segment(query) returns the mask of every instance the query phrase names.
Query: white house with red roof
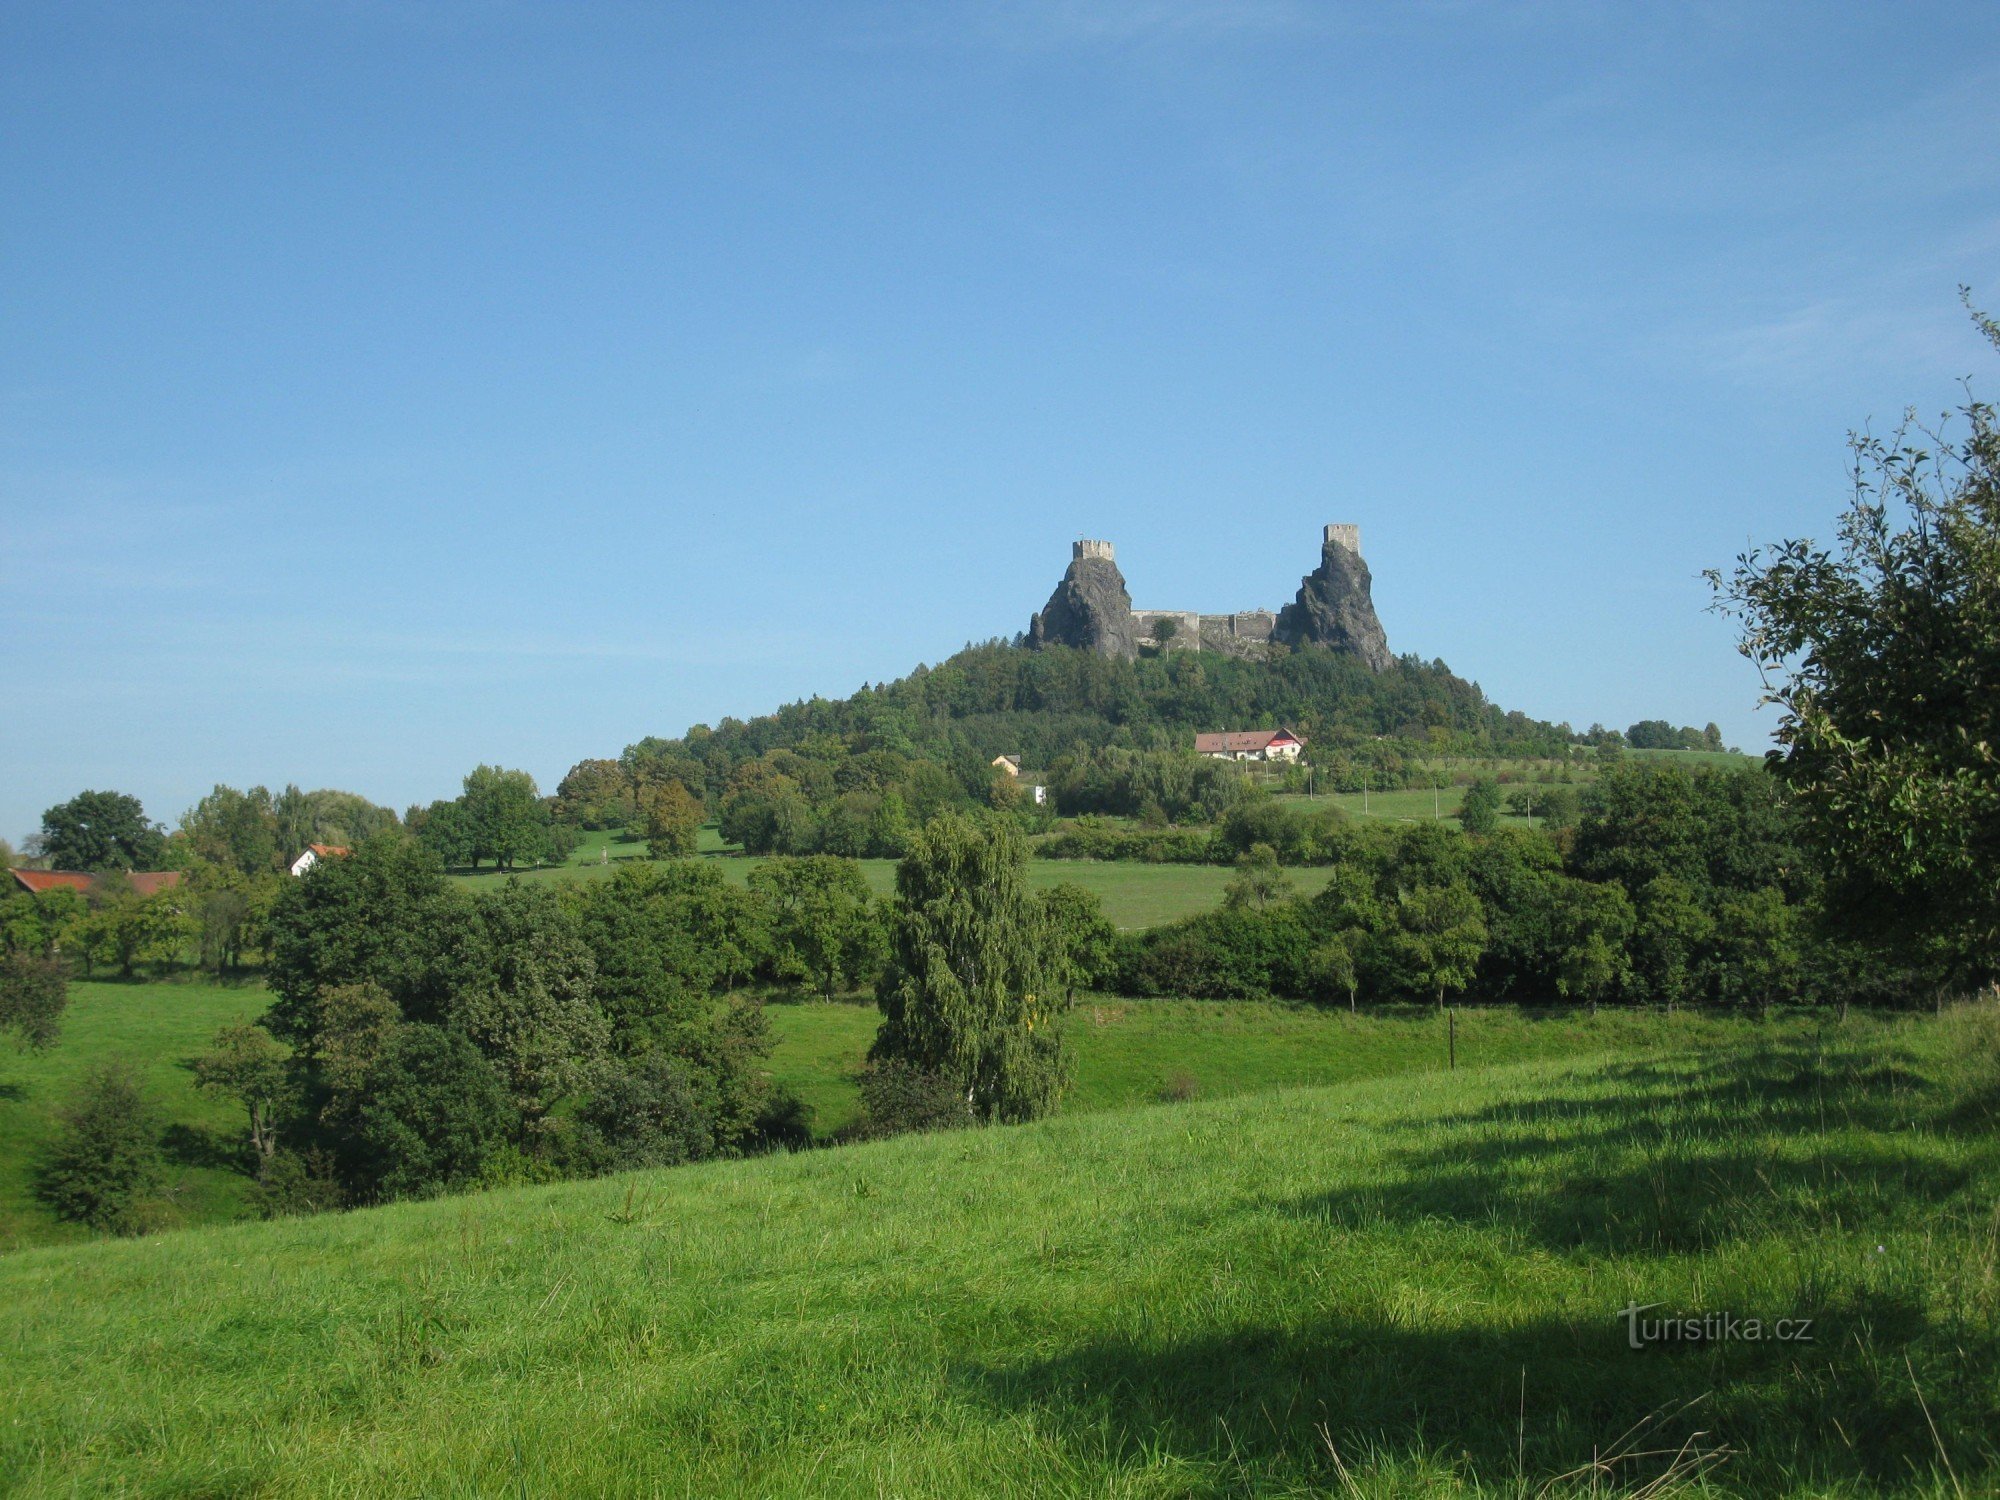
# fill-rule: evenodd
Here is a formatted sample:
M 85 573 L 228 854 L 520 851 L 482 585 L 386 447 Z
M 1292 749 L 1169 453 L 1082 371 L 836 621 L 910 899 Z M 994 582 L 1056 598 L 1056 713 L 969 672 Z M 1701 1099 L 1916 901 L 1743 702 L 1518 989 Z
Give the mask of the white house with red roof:
M 289 873 L 294 877 L 303 877 L 323 859 L 345 857 L 349 851 L 346 846 L 335 846 L 312 842 L 289 866 Z
M 1198 754 L 1209 757 L 1242 761 L 1272 761 L 1295 762 L 1304 748 L 1304 739 L 1283 728 L 1270 730 L 1232 731 L 1217 733 L 1198 733 L 1195 737 L 1195 749 Z

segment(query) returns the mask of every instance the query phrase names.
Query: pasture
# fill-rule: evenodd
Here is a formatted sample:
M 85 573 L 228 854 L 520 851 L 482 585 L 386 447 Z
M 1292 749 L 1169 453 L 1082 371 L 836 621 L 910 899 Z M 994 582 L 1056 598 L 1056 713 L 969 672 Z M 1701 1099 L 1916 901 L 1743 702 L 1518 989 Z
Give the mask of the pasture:
M 1561 1060 L 1417 1072 L 816 1152 L 0 1257 L 0 1471 L 12 1494 L 498 1494 L 1603 1496 L 1959 1496 L 1994 1492 L 2000 1428 L 1999 1018 L 1990 1007 L 1929 1017 L 1606 1049 Z M 1634 1303 L 1682 1316 L 1809 1320 L 1808 1339 L 1660 1340 L 1632 1348 Z
M 1075 1059 L 1074 1083 L 1062 1106 L 1065 1113 L 1090 1112 L 1166 1100 L 1209 1099 L 1278 1088 L 1329 1084 L 1441 1070 L 1448 1062 L 1447 1021 L 1428 1006 L 1353 1014 L 1279 1002 L 1127 999 L 1087 994 L 1064 1021 Z M 1579 1009 L 1542 1011 L 1493 1007 L 1459 1010 L 1454 1018 L 1458 1066 L 1473 1067 L 1658 1048 L 1743 1044 L 1758 1037 L 1796 1036 L 1815 1023 L 1803 1016 L 1762 1023 L 1716 1013 L 1602 1010 L 1594 1017 Z M 872 1004 L 804 1002 L 766 1005 L 775 1044 L 769 1065 L 774 1084 L 790 1088 L 810 1106 L 815 1131 L 824 1139 L 852 1123 L 860 1113 L 857 1077 L 881 1016 Z
M 87 1231 L 60 1222 L 33 1197 L 34 1172 L 43 1147 L 57 1126 L 56 1114 L 63 1098 L 88 1069 L 110 1062 L 129 1063 L 168 1126 L 167 1223 L 198 1224 L 240 1216 L 247 1204 L 248 1179 L 231 1169 L 229 1157 L 242 1126 L 238 1105 L 205 1097 L 196 1090 L 182 1061 L 203 1049 L 221 1025 L 255 1017 L 269 1002 L 261 986 L 231 986 L 179 981 L 147 983 L 73 983 L 58 1045 L 42 1054 L 0 1049 L 0 1251 L 56 1240 L 86 1240 Z
M 1119 928 L 1142 929 L 1216 908 L 1233 873 L 1227 866 L 1153 864 L 1128 861 L 1070 861 L 1030 860 L 1026 871 L 1030 889 L 1045 890 L 1065 882 L 1082 886 L 1100 896 L 1106 918 Z M 566 866 L 518 871 L 514 877 L 530 883 L 601 878 L 613 872 L 622 858 L 644 858 L 641 854 L 620 852 L 645 846 L 611 843 L 609 859 L 574 860 Z M 884 859 L 857 860 L 871 890 L 880 897 L 893 894 L 897 861 Z M 743 885 L 763 858 L 720 851 L 696 856 L 714 860 L 728 879 Z M 1311 894 L 1323 886 L 1330 873 L 1322 867 L 1287 871 L 1300 894 Z M 452 878 L 474 888 L 493 885 L 509 877 L 490 870 L 474 874 L 459 871 Z

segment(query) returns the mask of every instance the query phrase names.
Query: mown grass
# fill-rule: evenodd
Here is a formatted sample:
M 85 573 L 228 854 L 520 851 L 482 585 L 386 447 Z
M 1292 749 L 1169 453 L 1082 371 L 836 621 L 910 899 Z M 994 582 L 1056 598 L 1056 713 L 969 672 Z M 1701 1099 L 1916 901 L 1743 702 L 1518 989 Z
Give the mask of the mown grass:
M 233 1168 L 241 1127 L 238 1106 L 198 1094 L 182 1062 L 204 1048 L 220 1026 L 259 1015 L 269 1002 L 261 987 L 194 983 L 73 983 L 58 1045 L 41 1054 L 0 1049 L 0 1251 L 57 1240 L 87 1238 L 86 1232 L 59 1220 L 34 1197 L 34 1176 L 45 1147 L 57 1129 L 57 1113 L 71 1089 L 90 1068 L 115 1061 L 130 1064 L 166 1128 L 167 1166 L 161 1222 L 194 1224 L 238 1217 L 246 1210 L 247 1180 Z
M 109 1493 L 233 1495 L 1587 1495 L 1684 1492 L 1752 1496 L 1988 1494 L 2000 1476 L 2000 1163 L 1995 1142 L 2000 1024 L 1991 1011 L 1782 1038 L 1369 1080 L 405 1206 L 339 1217 L 26 1252 L 0 1259 L 0 1479 L 22 1495 Z M 1619 1308 L 1814 1318 L 1814 1340 L 1628 1348 Z

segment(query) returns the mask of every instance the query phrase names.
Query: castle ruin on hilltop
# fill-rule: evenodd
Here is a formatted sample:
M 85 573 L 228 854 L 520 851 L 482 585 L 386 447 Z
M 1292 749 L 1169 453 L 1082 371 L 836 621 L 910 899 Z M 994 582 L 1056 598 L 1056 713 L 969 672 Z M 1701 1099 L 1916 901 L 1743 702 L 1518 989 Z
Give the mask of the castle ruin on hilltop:
M 1222 615 L 1171 609 L 1133 609 L 1111 542 L 1087 538 L 1074 543 L 1071 565 L 1043 610 L 1032 618 L 1027 637 L 1028 646 L 1069 645 L 1130 659 L 1142 649 L 1211 651 L 1246 658 L 1268 657 L 1273 647 L 1317 646 L 1354 655 L 1374 670 L 1384 670 L 1393 662 L 1372 602 L 1372 578 L 1361 554 L 1359 525 L 1333 522 L 1324 527 L 1320 567 L 1303 579 L 1296 599 L 1279 612 L 1256 608 Z

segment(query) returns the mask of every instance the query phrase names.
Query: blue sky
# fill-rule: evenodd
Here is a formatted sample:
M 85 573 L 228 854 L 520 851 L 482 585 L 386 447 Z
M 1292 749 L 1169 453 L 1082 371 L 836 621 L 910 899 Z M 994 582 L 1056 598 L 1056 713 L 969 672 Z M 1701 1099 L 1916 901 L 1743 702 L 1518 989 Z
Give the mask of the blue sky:
M 1953 404 L 1959 377 L 2000 378 L 1954 301 L 1961 281 L 2000 306 L 2000 8 L 1989 4 L 1310 4 L 1265 0 L 625 5 L 277 0 L 11 4 L 0 15 L 0 835 L 31 832 L 43 808 L 87 786 L 131 790 L 168 823 L 214 782 L 343 786 L 396 806 L 448 794 L 477 761 L 528 766 L 542 781 L 637 738 L 886 678 L 1027 623 L 1083 534 L 1113 539 L 1138 604 L 1222 610 L 1289 600 L 1328 519 L 1360 522 L 1392 648 L 1443 658 L 1506 706 L 1580 725 L 1665 715 L 1758 744 L 1769 722 L 1697 575 L 1758 538 L 1823 532 L 1843 496 L 1844 431 Z

